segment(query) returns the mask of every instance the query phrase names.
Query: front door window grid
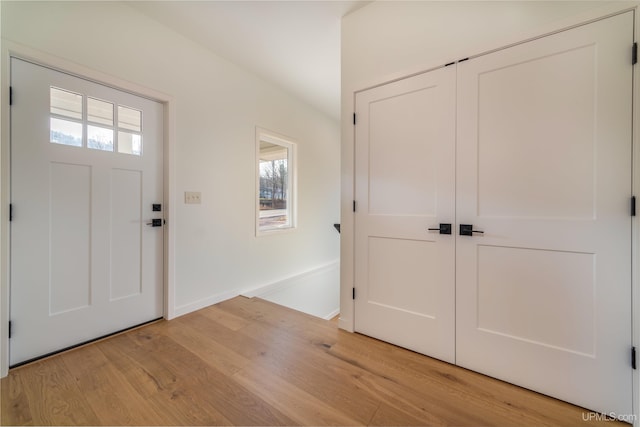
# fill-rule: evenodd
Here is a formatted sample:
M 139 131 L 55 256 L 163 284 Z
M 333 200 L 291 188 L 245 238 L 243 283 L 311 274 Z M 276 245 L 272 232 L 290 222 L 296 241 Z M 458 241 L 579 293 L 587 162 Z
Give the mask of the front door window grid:
M 107 101 L 98 99 L 64 89 L 51 86 L 50 91 L 50 143 L 79 147 L 84 147 L 92 149 L 141 156 L 143 147 L 142 140 L 142 112 L 136 109 L 120 105 Z

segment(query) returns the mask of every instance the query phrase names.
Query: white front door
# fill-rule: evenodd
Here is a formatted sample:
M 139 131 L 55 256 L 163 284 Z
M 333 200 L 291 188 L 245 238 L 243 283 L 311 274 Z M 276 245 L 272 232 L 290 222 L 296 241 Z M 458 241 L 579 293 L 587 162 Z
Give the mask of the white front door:
M 607 413 L 632 414 L 631 321 L 631 221 L 632 73 L 633 13 L 621 15 L 466 61 L 458 64 L 457 224 L 466 224 L 483 233 L 457 237 L 456 310 L 456 360 L 459 365 L 592 409 Z
M 11 199 L 13 215 L 11 223 L 11 316 L 10 365 L 16 364 L 160 317 L 163 313 L 163 233 L 162 222 L 163 106 L 156 102 L 12 57 L 11 62 L 11 83 L 13 94 L 11 113 Z M 159 227 L 147 226 L 154 218 L 160 221 Z
M 355 327 L 356 331 L 453 363 L 455 341 L 454 234 L 442 234 L 437 230 L 441 223 L 454 227 L 455 174 L 452 166 L 455 160 L 455 67 L 446 67 L 357 94 L 356 101 L 357 124 L 356 133 L 356 228 Z

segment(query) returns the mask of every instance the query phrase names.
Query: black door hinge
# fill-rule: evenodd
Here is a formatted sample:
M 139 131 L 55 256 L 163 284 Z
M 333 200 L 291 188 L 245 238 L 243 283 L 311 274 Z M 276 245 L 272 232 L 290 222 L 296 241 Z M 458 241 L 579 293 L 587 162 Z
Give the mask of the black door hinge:
M 630 212 L 631 216 L 636 216 L 636 198 L 637 197 L 633 196 L 631 198 L 630 208 Z
M 354 111 L 353 116 L 353 125 L 356 125 L 356 114 Z
M 9 104 L 10 106 L 13 105 L 13 91 L 12 87 L 9 87 Z
M 352 299 L 355 300 L 356 292 L 355 287 L 353 287 L 352 290 Z
M 9 209 L 9 221 L 11 222 L 13 219 L 13 206 L 14 205 L 10 204 Z
M 633 370 L 637 369 L 636 356 L 636 348 L 634 345 L 631 350 L 631 365 Z
M 8 338 L 12 338 L 12 321 L 9 321 L 8 324 Z
M 352 209 L 355 214 L 356 211 L 356 202 L 357 201 L 353 200 L 353 205 Z
M 638 45 L 636 41 L 633 45 L 632 50 L 632 65 L 634 65 L 637 63 L 638 57 Z

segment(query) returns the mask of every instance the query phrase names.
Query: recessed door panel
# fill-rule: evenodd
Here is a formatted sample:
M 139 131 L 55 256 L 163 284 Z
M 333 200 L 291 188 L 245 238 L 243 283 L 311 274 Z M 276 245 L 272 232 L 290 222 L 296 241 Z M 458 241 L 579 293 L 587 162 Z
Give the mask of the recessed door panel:
M 495 69 L 489 67 L 477 75 L 478 105 L 478 214 L 489 217 L 516 217 L 582 219 L 594 218 L 595 138 L 594 114 L 598 111 L 595 107 L 597 70 L 595 66 L 596 45 L 592 43 L 561 52 L 542 52 L 528 60 L 507 65 L 497 63 Z M 569 79 L 557 70 L 571 70 Z M 577 126 L 569 125 L 577 123 L 585 124 Z
M 111 208 L 111 256 L 112 260 L 110 268 L 111 283 L 110 288 L 110 300 L 136 296 L 142 292 L 142 235 L 145 225 L 142 202 L 143 196 L 142 192 L 143 176 L 141 171 L 132 170 L 112 169 L 111 174 L 112 203 Z
M 477 293 L 477 330 L 562 351 L 572 352 L 595 358 L 595 289 L 596 279 L 595 272 L 596 260 L 594 254 L 519 248 L 478 245 Z
M 421 215 L 436 216 L 436 199 L 438 148 L 436 144 L 438 127 L 428 120 L 422 118 L 439 116 L 433 99 L 438 96 L 437 88 L 432 86 L 374 101 L 369 104 L 369 177 L 369 213 L 376 215 Z M 413 156 L 406 156 L 409 151 Z
M 431 273 L 438 268 L 437 242 L 371 237 L 369 241 L 369 293 L 369 303 L 415 315 L 436 319 L 437 286 Z
M 43 263 L 42 268 L 49 272 L 49 313 L 54 315 L 87 307 L 91 304 L 91 265 L 90 261 L 91 249 L 91 167 L 86 165 L 77 165 L 51 162 L 50 167 L 49 194 L 50 226 L 50 259 Z

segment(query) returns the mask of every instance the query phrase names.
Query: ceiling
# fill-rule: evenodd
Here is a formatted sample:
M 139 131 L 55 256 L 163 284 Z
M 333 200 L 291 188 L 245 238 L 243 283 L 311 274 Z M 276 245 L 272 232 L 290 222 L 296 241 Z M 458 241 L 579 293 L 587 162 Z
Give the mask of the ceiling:
M 257 1 L 130 1 L 126 3 L 132 7 L 224 58 L 275 84 L 338 121 L 340 109 L 340 41 L 341 17 L 369 3 L 369 1 L 279 1 L 275 0 Z

